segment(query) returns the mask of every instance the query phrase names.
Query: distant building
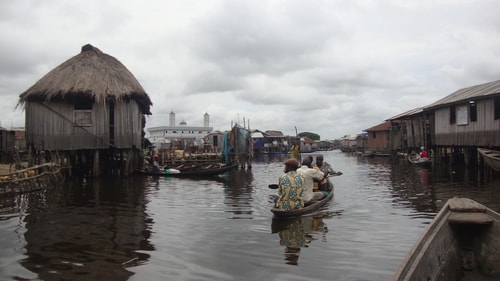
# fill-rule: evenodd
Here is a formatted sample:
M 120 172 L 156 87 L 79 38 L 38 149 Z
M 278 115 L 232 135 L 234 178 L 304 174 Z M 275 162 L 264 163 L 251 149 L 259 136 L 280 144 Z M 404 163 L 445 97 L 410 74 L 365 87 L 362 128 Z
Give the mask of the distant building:
M 149 135 L 149 140 L 158 148 L 169 149 L 175 146 L 179 149 L 185 149 L 191 146 L 199 146 L 204 143 L 204 139 L 214 128 L 209 126 L 209 114 L 205 113 L 203 116 L 203 126 L 188 126 L 187 122 L 183 120 L 176 126 L 175 113 L 172 111 L 169 115 L 169 126 L 165 126 L 153 127 L 148 129 Z
M 356 151 L 357 147 L 357 135 L 347 135 L 341 139 L 341 146 L 340 148 L 342 152 L 352 152 Z
M 370 128 L 366 129 L 367 135 L 367 150 L 368 150 L 375 155 L 390 155 L 391 127 L 391 122 L 387 121 Z

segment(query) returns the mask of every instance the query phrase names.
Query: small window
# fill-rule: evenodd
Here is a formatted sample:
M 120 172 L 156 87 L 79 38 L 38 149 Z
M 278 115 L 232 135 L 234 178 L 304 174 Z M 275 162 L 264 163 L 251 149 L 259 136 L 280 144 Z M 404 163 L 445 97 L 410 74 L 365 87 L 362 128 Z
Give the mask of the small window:
M 469 104 L 470 117 L 470 121 L 473 122 L 477 121 L 477 109 L 475 101 L 470 101 Z
M 456 111 L 455 106 L 450 106 L 450 120 L 449 118 L 450 124 L 455 124 L 456 122 Z
M 469 121 L 469 113 L 468 111 L 469 109 L 467 105 L 460 105 L 462 106 L 458 106 L 455 108 L 456 116 L 456 124 L 459 125 L 468 125 Z
M 74 113 L 74 121 L 75 125 L 80 126 L 92 126 L 93 114 L 94 113 L 90 110 L 75 110 Z
M 373 132 L 372 134 L 372 138 L 375 139 L 376 137 L 376 132 Z

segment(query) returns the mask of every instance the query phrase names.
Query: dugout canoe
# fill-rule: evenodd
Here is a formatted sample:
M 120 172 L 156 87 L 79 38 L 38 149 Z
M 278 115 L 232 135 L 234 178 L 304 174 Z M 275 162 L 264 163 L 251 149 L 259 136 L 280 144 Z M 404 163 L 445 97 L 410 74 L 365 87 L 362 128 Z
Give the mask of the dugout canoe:
M 421 165 L 428 164 L 432 163 L 432 160 L 430 158 L 426 157 L 421 157 L 418 155 L 412 155 L 410 154 L 407 159 L 408 159 L 409 162 L 413 164 L 419 164 Z
M 484 162 L 490 167 L 494 170 L 500 172 L 500 151 L 482 148 L 477 148 L 477 150 L 483 158 Z
M 141 170 L 137 172 L 148 175 L 156 176 L 173 177 L 183 177 L 187 178 L 194 177 L 210 177 L 219 175 L 223 173 L 231 170 L 238 167 L 238 164 L 231 165 L 227 165 L 222 163 L 214 163 L 206 165 L 191 165 L 188 167 L 177 167 L 175 170 L 179 171 L 176 173 L 170 173 L 167 168 L 163 171 L 157 172 Z
M 462 280 L 474 280 L 478 281 L 493 280 L 500 280 L 500 214 L 473 200 L 466 198 L 454 197 L 447 202 L 423 233 L 411 250 L 393 277 L 393 281 L 431 280 L 435 281 Z
M 333 198 L 333 192 L 334 194 L 333 188 L 326 197 L 312 204 L 302 207 L 304 208 L 293 210 L 284 210 L 274 207 L 271 210 L 275 217 L 284 218 L 293 218 L 300 217 L 305 215 L 310 214 L 316 211 L 323 206 Z

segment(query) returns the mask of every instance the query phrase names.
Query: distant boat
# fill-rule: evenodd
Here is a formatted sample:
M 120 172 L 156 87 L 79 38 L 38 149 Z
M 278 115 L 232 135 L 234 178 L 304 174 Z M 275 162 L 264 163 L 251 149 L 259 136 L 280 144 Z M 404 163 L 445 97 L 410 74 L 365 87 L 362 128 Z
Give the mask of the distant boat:
M 500 172 L 500 151 L 482 148 L 477 148 L 478 151 L 483 158 L 486 164 L 492 168 L 494 170 Z
M 430 158 L 426 157 L 421 157 L 417 154 L 410 154 L 408 157 L 408 161 L 413 164 L 428 164 L 432 162 L 432 161 Z
M 156 176 L 173 177 L 193 178 L 200 177 L 210 177 L 218 175 L 238 167 L 238 164 L 227 165 L 223 163 L 209 163 L 204 165 L 194 165 L 185 164 L 181 167 L 177 167 L 174 169 L 165 169 L 162 171 L 157 172 L 142 170 L 137 171 L 143 174 Z
M 436 216 L 414 246 L 393 277 L 392 281 L 413 280 L 432 280 L 439 281 L 458 280 L 500 280 L 500 214 L 471 199 L 454 197 L 448 201 Z

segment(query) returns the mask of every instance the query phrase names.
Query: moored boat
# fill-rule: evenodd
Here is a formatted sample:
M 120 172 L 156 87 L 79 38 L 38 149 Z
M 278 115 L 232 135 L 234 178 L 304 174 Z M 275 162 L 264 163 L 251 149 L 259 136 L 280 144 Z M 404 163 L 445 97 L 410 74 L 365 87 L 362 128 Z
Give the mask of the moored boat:
M 332 189 L 325 198 L 322 199 L 311 204 L 307 205 L 300 209 L 290 210 L 284 210 L 274 207 L 271 210 L 275 217 L 286 218 L 291 218 L 298 217 L 312 213 L 317 210 L 321 207 L 323 206 L 333 198 L 333 192 L 334 194 L 333 187 Z
M 431 280 L 435 281 L 454 280 L 500 280 L 500 214 L 471 199 L 454 197 L 447 202 L 423 233 L 393 277 L 393 281 L 410 280 Z
M 477 148 L 477 150 L 483 158 L 486 164 L 494 170 L 500 172 L 500 151 L 482 148 Z
M 230 170 L 238 167 L 238 164 L 228 165 L 221 163 L 210 163 L 212 164 L 200 165 L 183 165 L 173 168 L 166 168 L 159 172 L 140 170 L 139 173 L 143 174 L 156 176 L 177 177 L 210 177 L 214 176 L 219 175 Z

